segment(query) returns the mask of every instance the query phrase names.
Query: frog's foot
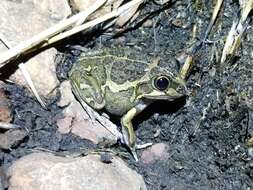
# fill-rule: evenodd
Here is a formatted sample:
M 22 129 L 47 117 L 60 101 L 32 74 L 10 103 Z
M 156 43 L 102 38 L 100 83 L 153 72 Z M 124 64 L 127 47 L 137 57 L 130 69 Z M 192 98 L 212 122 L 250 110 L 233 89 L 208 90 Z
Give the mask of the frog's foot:
M 136 152 L 136 148 L 129 147 L 132 155 L 133 155 L 134 158 L 136 162 L 138 161 L 138 157 Z
M 146 144 L 136 145 L 136 149 L 144 149 L 153 145 L 153 143 L 144 143 Z

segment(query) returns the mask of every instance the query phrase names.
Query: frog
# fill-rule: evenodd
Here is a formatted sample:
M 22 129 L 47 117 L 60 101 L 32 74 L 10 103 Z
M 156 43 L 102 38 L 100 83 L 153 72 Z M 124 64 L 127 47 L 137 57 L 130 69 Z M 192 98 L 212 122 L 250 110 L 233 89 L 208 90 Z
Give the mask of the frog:
M 133 127 L 132 120 L 147 107 L 154 102 L 158 100 L 172 101 L 185 96 L 187 89 L 186 90 L 185 80 L 181 78 L 179 74 L 178 74 L 163 66 L 171 64 L 169 63 L 164 63 L 159 56 L 145 55 L 142 51 L 129 47 L 118 46 L 116 47 L 108 47 L 92 53 L 81 53 L 69 73 L 69 77 L 74 94 L 78 94 L 78 99 L 87 103 L 92 108 L 97 111 L 104 110 L 110 114 L 118 116 L 120 119 L 123 142 L 129 149 L 135 159 L 138 160 L 136 150 L 140 147 L 136 142 L 136 136 Z

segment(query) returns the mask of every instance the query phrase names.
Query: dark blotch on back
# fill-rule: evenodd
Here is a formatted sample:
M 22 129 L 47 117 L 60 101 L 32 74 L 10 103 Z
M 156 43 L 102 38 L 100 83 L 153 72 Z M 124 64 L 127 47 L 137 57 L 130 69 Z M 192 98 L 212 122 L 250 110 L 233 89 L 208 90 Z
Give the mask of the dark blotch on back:
M 134 81 L 139 79 L 145 74 L 145 70 L 147 67 L 147 65 L 142 63 L 126 60 L 115 60 L 113 63 L 111 74 L 111 77 L 112 81 L 119 83 L 117 84 L 122 84 L 128 80 L 129 82 Z

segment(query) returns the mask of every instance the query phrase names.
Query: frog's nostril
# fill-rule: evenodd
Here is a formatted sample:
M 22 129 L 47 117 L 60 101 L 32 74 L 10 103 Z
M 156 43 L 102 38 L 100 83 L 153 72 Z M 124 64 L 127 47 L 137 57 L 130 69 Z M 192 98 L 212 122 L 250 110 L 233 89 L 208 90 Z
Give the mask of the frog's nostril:
M 177 88 L 177 92 L 182 95 L 187 95 L 188 94 L 188 90 L 187 90 L 186 86 L 180 86 Z

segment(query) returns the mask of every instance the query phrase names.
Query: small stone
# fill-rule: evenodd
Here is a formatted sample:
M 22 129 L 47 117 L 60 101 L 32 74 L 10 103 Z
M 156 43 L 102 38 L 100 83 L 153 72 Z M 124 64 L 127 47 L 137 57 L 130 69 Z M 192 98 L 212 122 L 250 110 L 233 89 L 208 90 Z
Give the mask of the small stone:
M 109 164 L 110 163 L 112 163 L 112 155 L 107 153 L 102 153 L 100 156 L 101 162 Z
M 139 12 L 138 8 L 142 2 L 140 2 L 132 6 L 128 10 L 121 14 L 117 17 L 115 22 L 116 26 L 120 28 L 129 22 L 131 22 L 135 20 Z M 109 0 L 111 1 L 106 1 L 104 5 L 90 16 L 90 19 L 94 19 L 102 16 L 113 11 L 117 10 L 124 2 L 124 0 Z M 97 1 L 95 0 L 70 0 L 70 3 L 74 10 L 81 11 L 90 9 L 90 7 Z
M 168 156 L 168 151 L 167 153 L 168 146 L 166 144 L 162 143 L 158 143 L 158 144 L 153 145 L 142 152 L 141 157 L 141 161 L 146 164 L 151 164 L 158 160 L 165 160 Z
M 73 117 L 69 117 L 68 116 L 61 118 L 57 120 L 58 131 L 62 134 L 67 134 L 71 132 L 71 128 Z
M 12 118 L 12 113 L 9 105 L 10 103 L 8 99 L 9 98 L 7 98 L 2 85 L 4 85 L 0 83 L 0 122 L 9 123 L 11 122 Z
M 135 171 L 131 169 L 125 164 L 123 160 L 117 157 L 113 157 L 112 163 L 106 164 L 100 161 L 100 155 L 87 155 L 89 156 L 75 158 L 54 156 L 54 155 L 47 153 L 33 153 L 22 158 L 16 161 L 8 170 L 9 184 L 8 190 L 19 190 L 23 189 L 28 190 L 101 190 L 147 190 L 142 177 Z
M 147 28 L 151 28 L 153 25 L 153 21 L 150 19 L 149 19 L 145 21 L 142 26 Z
M 249 148 L 248 149 L 248 156 L 251 158 L 253 158 L 253 148 L 251 147 Z
M 121 37 L 118 37 L 115 39 L 115 43 L 119 45 L 123 45 L 122 46 L 126 43 L 126 37 L 124 36 L 119 36 Z
M 6 150 L 18 145 L 27 135 L 27 132 L 24 130 L 19 129 L 15 129 L 13 130 L 9 130 L 4 133 L 1 133 L 0 136 L 0 149 L 6 149 Z
M 59 102 L 57 104 L 59 105 L 57 106 L 64 107 L 68 105 L 75 100 L 75 98 L 72 92 L 70 83 L 67 81 L 63 81 L 65 82 L 62 82 L 59 88 L 61 96 Z
M 183 23 L 181 19 L 174 19 L 173 21 L 172 19 L 172 24 L 177 27 L 181 28 L 183 25 Z

